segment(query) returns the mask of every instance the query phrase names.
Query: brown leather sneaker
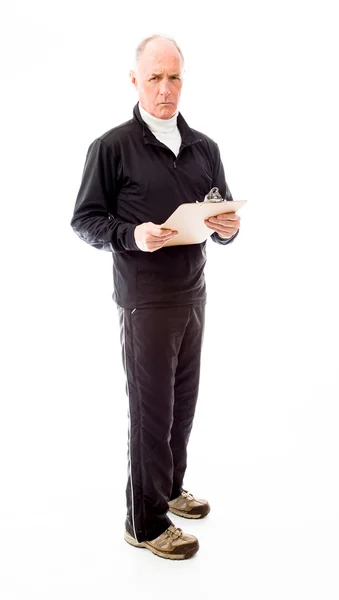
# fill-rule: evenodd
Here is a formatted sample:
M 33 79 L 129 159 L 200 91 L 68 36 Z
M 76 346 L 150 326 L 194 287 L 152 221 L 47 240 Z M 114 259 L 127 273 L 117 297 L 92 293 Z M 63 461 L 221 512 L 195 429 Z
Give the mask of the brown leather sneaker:
M 130 544 L 136 547 L 148 548 L 153 553 L 160 557 L 176 560 L 186 559 L 191 557 L 199 550 L 199 544 L 197 538 L 191 535 L 183 533 L 181 529 L 176 527 L 172 524 L 168 529 L 155 539 L 150 541 L 137 542 L 137 540 L 126 531 L 125 532 L 124 539 Z
M 179 516 L 187 518 L 196 519 L 205 517 L 210 511 L 210 505 L 206 500 L 202 499 L 197 499 L 190 493 L 186 491 L 183 491 L 178 498 L 169 501 L 169 510 L 173 513 Z

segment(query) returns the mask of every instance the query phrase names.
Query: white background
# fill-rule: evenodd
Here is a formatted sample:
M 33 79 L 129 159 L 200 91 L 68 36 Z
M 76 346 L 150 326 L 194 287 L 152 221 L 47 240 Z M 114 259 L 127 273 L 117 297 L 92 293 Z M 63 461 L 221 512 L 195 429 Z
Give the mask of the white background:
M 334 2 L 268 1 L 122 2 L 41 2 L 9 2 L 2 15 L 1 206 L 1 329 L 2 353 L 0 447 L 0 588 L 2 600 L 147 598 L 308 599 L 339 599 L 338 566 L 338 449 L 338 304 L 338 28 Z M 137 43 L 152 33 L 168 34 L 177 40 L 186 58 L 186 71 L 180 111 L 191 126 L 213 137 L 219 144 L 230 189 L 235 199 L 247 199 L 238 240 L 227 248 L 208 242 L 208 307 L 199 403 L 190 443 L 186 487 L 201 497 L 208 497 L 213 509 L 205 521 L 188 522 L 172 517 L 177 525 L 199 537 L 201 549 L 194 559 L 178 563 L 159 559 L 147 551 L 132 548 L 123 541 L 127 446 L 127 411 L 116 310 L 112 300 L 111 256 L 82 243 L 69 227 L 89 142 L 130 117 L 137 98 L 128 77 Z

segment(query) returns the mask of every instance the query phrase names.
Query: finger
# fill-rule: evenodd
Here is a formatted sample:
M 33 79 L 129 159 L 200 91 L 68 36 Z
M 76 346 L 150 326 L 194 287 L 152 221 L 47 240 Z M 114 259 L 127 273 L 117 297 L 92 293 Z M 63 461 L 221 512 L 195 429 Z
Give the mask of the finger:
M 205 221 L 205 225 L 209 228 L 214 230 L 215 228 L 215 224 L 210 223 L 209 221 Z
M 230 219 L 238 219 L 239 217 L 237 213 L 235 212 L 230 212 L 228 213 L 222 213 L 218 215 L 217 214 L 217 218 L 221 218 L 221 219 L 225 218 Z
M 221 230 L 232 229 L 236 228 L 233 223 L 228 225 L 219 223 L 211 223 L 207 221 L 206 223 L 205 221 L 206 226 L 213 229 L 219 229 Z
M 150 238 L 151 243 L 160 244 L 160 245 L 165 243 L 170 240 L 174 238 L 179 234 L 176 233 L 174 234 L 167 235 L 164 237 L 154 237 Z
M 230 223 L 239 222 L 240 222 L 240 217 L 234 213 L 226 213 L 228 214 L 217 215 L 219 216 L 209 218 L 209 221 L 214 222 L 220 222 L 229 221 Z
M 146 241 L 147 244 L 151 246 L 159 246 L 159 247 L 168 241 L 174 238 L 178 234 L 171 234 L 173 235 L 168 235 L 165 237 L 149 236 L 147 240 Z
M 225 236 L 230 237 L 236 233 L 236 231 L 240 228 L 234 227 L 225 227 L 223 226 L 210 224 L 206 223 L 207 227 L 211 229 L 215 232 Z
M 154 251 L 163 247 L 165 244 L 176 236 L 172 235 L 165 239 L 154 238 L 153 240 L 148 240 L 146 244 L 148 252 L 149 251 Z
M 226 230 L 228 231 L 233 230 L 238 230 L 240 225 L 237 222 L 219 221 L 215 223 L 213 223 L 205 222 L 206 225 L 215 229 Z
M 152 235 L 159 238 L 165 238 L 170 235 L 176 234 L 179 233 L 175 230 L 169 229 L 164 229 L 158 228 L 160 229 L 153 229 L 153 227 L 150 231 L 151 235 Z
M 219 232 L 232 233 L 232 234 L 239 229 L 237 228 L 239 227 L 229 226 L 227 228 L 227 226 L 214 225 L 214 229 Z

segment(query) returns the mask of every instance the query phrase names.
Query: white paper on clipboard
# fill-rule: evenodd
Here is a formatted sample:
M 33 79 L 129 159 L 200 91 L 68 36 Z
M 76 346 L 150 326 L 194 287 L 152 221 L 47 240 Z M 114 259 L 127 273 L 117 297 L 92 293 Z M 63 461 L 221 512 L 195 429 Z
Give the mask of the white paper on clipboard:
M 242 200 L 227 201 L 225 200 L 220 202 L 208 202 L 184 203 L 179 206 L 161 226 L 164 229 L 170 229 L 178 231 L 178 235 L 169 241 L 165 243 L 163 247 L 177 245 L 182 245 L 200 243 L 204 242 L 214 232 L 204 224 L 205 219 L 225 213 L 236 212 L 248 201 Z

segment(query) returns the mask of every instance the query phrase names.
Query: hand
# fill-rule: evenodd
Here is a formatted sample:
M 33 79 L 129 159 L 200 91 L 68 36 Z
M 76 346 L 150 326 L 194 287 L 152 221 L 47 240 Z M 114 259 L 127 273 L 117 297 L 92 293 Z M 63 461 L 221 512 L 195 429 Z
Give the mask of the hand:
M 221 237 L 225 239 L 230 238 L 237 232 L 240 227 L 240 218 L 237 213 L 233 212 L 231 213 L 227 213 L 221 214 L 216 217 L 211 217 L 205 221 L 206 226 L 210 228 L 215 232 Z
M 136 243 L 140 250 L 147 252 L 153 252 L 163 247 L 166 242 L 175 237 L 178 233 L 177 231 L 169 229 L 162 229 L 160 225 L 157 225 L 151 222 L 146 222 L 148 223 L 143 223 L 135 227 L 134 234 L 134 238 Z

